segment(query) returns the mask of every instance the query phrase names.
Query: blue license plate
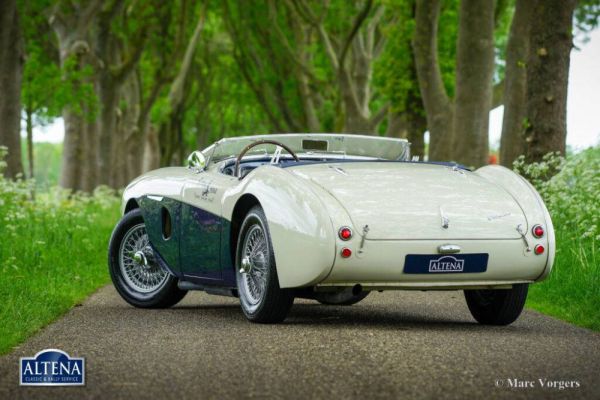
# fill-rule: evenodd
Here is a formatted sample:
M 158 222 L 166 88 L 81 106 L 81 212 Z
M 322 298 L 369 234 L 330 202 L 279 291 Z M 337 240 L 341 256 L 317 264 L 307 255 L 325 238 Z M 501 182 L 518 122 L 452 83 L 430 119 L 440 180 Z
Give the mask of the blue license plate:
M 486 253 L 475 253 L 473 254 L 461 254 L 443 255 L 437 254 L 433 255 L 413 254 L 405 255 L 404 273 L 409 274 L 429 274 L 452 273 L 475 273 L 486 272 L 489 255 Z

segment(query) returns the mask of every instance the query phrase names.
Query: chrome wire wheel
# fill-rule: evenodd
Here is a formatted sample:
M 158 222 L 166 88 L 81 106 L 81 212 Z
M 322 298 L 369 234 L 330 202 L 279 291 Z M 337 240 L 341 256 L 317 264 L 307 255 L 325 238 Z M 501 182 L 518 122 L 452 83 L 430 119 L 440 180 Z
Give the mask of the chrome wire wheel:
M 266 289 L 269 266 L 269 247 L 264 230 L 260 224 L 254 224 L 248 230 L 245 236 L 242 249 L 240 264 L 241 284 L 241 293 L 251 309 L 257 307 L 263 298 Z
M 144 223 L 135 225 L 128 230 L 124 236 L 119 249 L 119 265 L 122 277 L 130 288 L 140 293 L 148 293 L 153 292 L 161 288 L 167 280 L 168 276 L 168 272 L 155 262 Z

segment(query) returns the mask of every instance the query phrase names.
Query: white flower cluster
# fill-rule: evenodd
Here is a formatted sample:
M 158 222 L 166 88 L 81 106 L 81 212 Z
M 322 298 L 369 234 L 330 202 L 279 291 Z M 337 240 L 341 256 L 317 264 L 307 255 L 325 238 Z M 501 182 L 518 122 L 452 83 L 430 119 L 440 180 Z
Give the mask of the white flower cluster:
M 529 164 L 525 164 L 523 157 L 514 162 L 514 170 L 527 178 L 536 188 L 544 199 L 552 217 L 556 229 L 567 229 L 577 234 L 578 238 L 591 238 L 596 241 L 600 241 L 600 146 L 585 150 L 566 159 L 555 153 L 549 153 L 544 157 L 542 162 Z

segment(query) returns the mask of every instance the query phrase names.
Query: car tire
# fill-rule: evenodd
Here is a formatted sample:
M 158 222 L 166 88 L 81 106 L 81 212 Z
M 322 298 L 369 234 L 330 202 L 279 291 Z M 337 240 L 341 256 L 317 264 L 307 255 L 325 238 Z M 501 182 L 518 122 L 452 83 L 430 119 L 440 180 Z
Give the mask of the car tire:
M 355 295 L 352 288 L 347 288 L 337 292 L 323 292 L 314 294 L 314 299 L 320 303 L 324 305 L 349 306 L 353 305 L 361 301 L 367 297 L 371 293 L 368 291 L 363 291 Z
M 480 290 L 464 290 L 467 305 L 472 315 L 480 324 L 491 325 L 508 325 L 515 321 L 520 315 L 524 307 L 528 291 L 528 284 L 516 284 L 510 289 Z
M 109 243 L 108 260 L 110 276 L 117 291 L 123 299 L 133 306 L 141 308 L 167 308 L 176 304 L 186 295 L 187 291 L 178 288 L 178 279 L 165 270 L 156 262 L 152 260 L 153 254 L 149 246 L 144 220 L 140 209 L 134 209 L 124 215 L 114 229 Z M 133 254 L 141 251 L 144 255 L 143 259 L 146 263 L 138 263 L 133 260 Z M 136 276 L 143 276 L 147 279 L 145 287 L 142 279 Z
M 282 322 L 286 317 L 293 304 L 294 294 L 291 289 L 280 289 L 275 260 L 274 253 L 266 217 L 260 206 L 255 206 L 247 214 L 241 226 L 238 239 L 236 253 L 236 278 L 241 307 L 246 318 L 252 322 L 261 323 L 275 323 Z

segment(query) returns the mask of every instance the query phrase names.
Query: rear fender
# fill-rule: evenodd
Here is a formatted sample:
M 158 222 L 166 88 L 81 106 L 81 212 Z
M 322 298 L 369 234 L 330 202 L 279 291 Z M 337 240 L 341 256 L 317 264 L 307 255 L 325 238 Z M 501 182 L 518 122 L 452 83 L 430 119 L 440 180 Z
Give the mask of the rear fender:
M 225 193 L 223 200 L 223 214 L 227 219 L 231 220 L 237 200 L 245 194 L 250 194 L 257 198 L 267 217 L 275 258 L 280 287 L 285 288 L 308 286 L 323 280 L 330 272 L 335 260 L 335 236 L 331 218 L 328 210 L 336 206 L 329 204 L 333 199 L 322 198 L 316 193 L 315 188 L 299 179 L 284 169 L 272 166 L 262 166 L 253 171 L 245 177 L 242 184 Z
M 546 255 L 547 259 L 545 269 L 535 281 L 540 281 L 546 278 L 549 274 L 553 265 L 556 250 L 554 229 L 550 215 L 541 197 L 535 188 L 525 179 L 507 168 L 497 165 L 488 165 L 476 170 L 475 173 L 500 186 L 510 194 L 517 202 L 523 210 L 528 226 L 524 228 L 526 233 L 526 237 L 532 249 L 537 244 L 544 245 L 547 250 Z M 541 238 L 536 238 L 531 234 L 532 227 L 537 224 L 542 224 L 545 228 L 546 234 Z M 530 257 L 538 257 L 532 252 L 525 254 Z

